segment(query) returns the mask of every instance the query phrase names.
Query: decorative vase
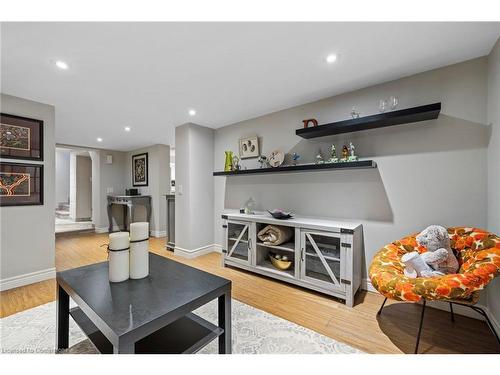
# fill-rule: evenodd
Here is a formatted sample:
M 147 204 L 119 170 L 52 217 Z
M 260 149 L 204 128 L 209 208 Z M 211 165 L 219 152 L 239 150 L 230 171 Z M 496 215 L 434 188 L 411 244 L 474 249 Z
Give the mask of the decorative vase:
M 225 162 L 224 171 L 227 172 L 232 171 L 233 153 L 232 151 L 225 151 Z

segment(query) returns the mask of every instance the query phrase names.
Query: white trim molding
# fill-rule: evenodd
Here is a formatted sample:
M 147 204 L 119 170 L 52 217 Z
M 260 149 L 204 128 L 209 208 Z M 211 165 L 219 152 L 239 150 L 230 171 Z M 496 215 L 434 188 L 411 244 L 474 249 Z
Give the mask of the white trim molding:
M 55 268 L 51 268 L 30 273 L 11 277 L 0 280 L 0 291 L 3 291 L 23 286 L 50 279 L 55 278 L 56 274 L 56 269 Z
M 95 233 L 100 233 L 98 234 L 104 233 L 109 233 L 108 226 L 103 227 L 99 227 L 95 226 L 94 231 L 95 229 Z M 120 231 L 120 227 L 118 226 L 113 226 L 112 230 L 115 231 Z
M 183 256 L 181 257 L 189 258 L 193 258 L 213 252 L 217 252 L 221 253 L 222 251 L 222 246 L 218 244 L 212 244 L 208 245 L 191 250 L 186 249 L 176 246 L 175 245 L 174 251 L 174 255 Z

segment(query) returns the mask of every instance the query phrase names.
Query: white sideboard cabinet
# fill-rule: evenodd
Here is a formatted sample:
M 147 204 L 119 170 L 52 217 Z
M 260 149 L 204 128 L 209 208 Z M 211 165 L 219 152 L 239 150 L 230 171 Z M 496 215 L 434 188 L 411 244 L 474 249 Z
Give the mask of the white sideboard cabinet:
M 296 217 L 288 220 L 278 220 L 266 213 L 261 213 L 249 215 L 231 211 L 227 211 L 222 215 L 225 241 L 223 252 L 223 265 L 236 267 L 334 296 L 345 300 L 347 306 L 352 307 L 355 294 L 361 285 L 362 249 L 362 224 L 357 222 L 334 220 L 318 218 Z M 268 224 L 292 227 L 294 235 L 289 242 L 276 246 L 265 245 L 257 238 L 257 233 Z M 272 265 L 269 253 L 284 255 L 293 262 L 288 270 L 279 270 Z

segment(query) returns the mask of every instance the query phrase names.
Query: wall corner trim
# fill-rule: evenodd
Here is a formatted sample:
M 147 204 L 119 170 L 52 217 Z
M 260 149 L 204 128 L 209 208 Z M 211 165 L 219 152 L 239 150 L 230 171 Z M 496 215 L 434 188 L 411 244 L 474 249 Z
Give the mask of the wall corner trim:
M 56 276 L 56 271 L 55 267 L 51 268 L 34 272 L 16 276 L 0 280 L 0 291 L 3 291 L 27 285 L 55 278 Z

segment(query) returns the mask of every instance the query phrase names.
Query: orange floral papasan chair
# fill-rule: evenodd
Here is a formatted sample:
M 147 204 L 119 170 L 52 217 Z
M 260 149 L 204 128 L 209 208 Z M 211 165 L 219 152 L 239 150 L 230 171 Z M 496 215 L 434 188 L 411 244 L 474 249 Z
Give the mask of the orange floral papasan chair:
M 486 313 L 479 306 L 474 306 L 479 298 L 479 292 L 494 278 L 500 274 L 500 237 L 481 229 L 469 227 L 453 227 L 447 229 L 450 237 L 451 246 L 459 262 L 460 268 L 459 273 L 430 278 L 418 278 L 412 279 L 405 276 L 403 272 L 404 268 L 401 258 L 406 252 L 417 251 L 421 253 L 426 251 L 425 247 L 419 246 L 416 241 L 417 233 L 387 245 L 377 252 L 373 259 L 369 269 L 369 274 L 372 284 L 380 293 L 386 297 L 378 313 L 380 314 L 385 303 L 388 298 L 400 301 L 423 302 L 423 306 L 415 353 L 417 353 L 425 308 L 426 300 L 441 300 L 449 302 L 453 321 L 454 317 L 452 304 L 457 304 L 469 306 L 484 316 L 489 327 L 500 344 L 500 340 Z

